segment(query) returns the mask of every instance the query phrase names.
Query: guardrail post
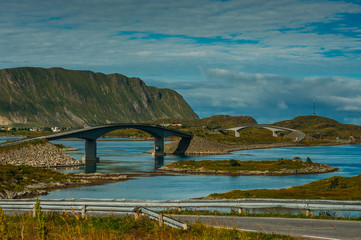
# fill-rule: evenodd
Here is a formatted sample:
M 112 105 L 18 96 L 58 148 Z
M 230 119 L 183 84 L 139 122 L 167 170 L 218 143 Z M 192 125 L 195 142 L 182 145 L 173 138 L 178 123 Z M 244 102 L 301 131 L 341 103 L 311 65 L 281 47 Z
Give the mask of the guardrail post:
M 164 222 L 163 218 L 163 214 L 159 214 L 158 217 L 159 222 L 159 226 L 163 226 Z
M 36 209 L 36 204 L 34 204 L 33 207 L 33 218 L 35 218 L 37 214 Z
M 81 214 L 82 218 L 85 218 L 86 216 L 86 205 L 82 205 L 82 210 Z
M 140 206 L 136 206 L 133 210 L 134 212 L 134 216 L 136 221 L 141 215 Z
M 183 230 L 187 230 L 188 229 L 188 225 L 185 223 L 183 223 Z

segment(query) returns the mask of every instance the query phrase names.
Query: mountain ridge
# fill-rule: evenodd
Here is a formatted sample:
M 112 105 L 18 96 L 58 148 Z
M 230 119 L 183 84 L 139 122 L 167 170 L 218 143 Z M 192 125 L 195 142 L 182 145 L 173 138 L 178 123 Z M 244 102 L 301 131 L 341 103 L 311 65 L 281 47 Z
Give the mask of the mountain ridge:
M 23 68 L 0 69 L 0 125 L 7 125 L 14 124 L 50 126 L 54 125 L 63 126 L 75 126 L 129 122 L 151 121 L 161 118 L 178 118 L 193 119 L 198 117 L 182 96 L 172 89 L 161 89 L 146 85 L 140 78 L 132 78 L 116 73 L 110 74 L 96 73 L 91 71 L 77 70 L 71 70 L 60 68 L 46 68 L 22 67 Z

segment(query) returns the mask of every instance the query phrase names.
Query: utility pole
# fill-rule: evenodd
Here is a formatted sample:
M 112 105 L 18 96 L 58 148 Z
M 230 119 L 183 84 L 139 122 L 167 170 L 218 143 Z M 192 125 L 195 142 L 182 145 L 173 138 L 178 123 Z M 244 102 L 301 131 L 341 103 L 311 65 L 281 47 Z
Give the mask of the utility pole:
M 313 116 L 316 116 L 315 105 L 315 98 L 313 101 Z

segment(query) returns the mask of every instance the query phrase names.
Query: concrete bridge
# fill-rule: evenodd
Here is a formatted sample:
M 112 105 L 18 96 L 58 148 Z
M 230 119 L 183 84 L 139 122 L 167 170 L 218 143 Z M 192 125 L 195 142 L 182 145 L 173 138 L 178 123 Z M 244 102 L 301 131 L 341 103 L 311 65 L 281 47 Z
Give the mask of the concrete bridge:
M 41 139 L 54 140 L 70 138 L 79 138 L 85 140 L 85 155 L 83 158 L 83 162 L 86 166 L 93 167 L 100 160 L 97 156 L 97 144 L 96 140 L 107 133 L 115 130 L 122 129 L 131 128 L 141 130 L 148 133 L 154 137 L 154 157 L 164 157 L 164 138 L 172 136 L 177 136 L 182 138 L 180 144 L 185 152 L 189 145 L 193 135 L 170 129 L 154 125 L 127 123 L 123 124 L 117 124 L 98 126 L 58 133 L 42 136 L 32 138 L 28 138 L 17 141 L 5 143 L 0 144 L 0 147 L 3 146 L 15 145 L 21 143 Z
M 226 130 L 235 132 L 235 137 L 240 137 L 240 132 L 242 129 L 254 127 L 259 128 L 263 128 L 272 131 L 273 136 L 276 137 L 277 137 L 277 132 L 284 131 L 291 132 L 291 134 L 294 133 L 294 141 L 300 141 L 305 138 L 305 134 L 302 131 L 288 128 L 282 127 L 277 126 L 269 124 L 256 124 L 254 125 L 247 125 L 231 127 L 227 128 L 219 129 L 221 132 Z

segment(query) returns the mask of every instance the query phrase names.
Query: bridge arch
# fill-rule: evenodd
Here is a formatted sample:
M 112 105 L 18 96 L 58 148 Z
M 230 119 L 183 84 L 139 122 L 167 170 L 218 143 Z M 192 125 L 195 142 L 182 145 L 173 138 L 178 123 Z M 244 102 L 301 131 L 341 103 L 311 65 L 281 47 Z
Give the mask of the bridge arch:
M 293 129 L 282 127 L 277 126 L 268 124 L 256 124 L 254 125 L 247 125 L 231 127 L 227 128 L 219 129 L 220 132 L 227 130 L 236 132 L 235 133 L 235 137 L 240 137 L 240 132 L 242 129 L 255 127 L 256 128 L 261 128 L 266 129 L 272 131 L 273 136 L 276 137 L 277 137 L 277 132 L 283 131 L 287 131 L 292 133 L 296 133 L 297 137 L 293 140 L 296 141 L 300 141 L 305 138 L 305 134 L 301 131 Z
M 106 125 L 87 128 L 66 132 L 58 133 L 44 137 L 49 140 L 54 140 L 68 138 L 79 138 L 85 140 L 85 160 L 94 160 L 93 157 L 98 162 L 98 158 L 96 156 L 96 139 L 104 135 L 109 132 L 116 130 L 121 129 L 131 128 L 141 130 L 148 133 L 154 137 L 155 148 L 154 156 L 164 156 L 164 138 L 171 136 L 176 136 L 181 137 L 183 141 L 190 141 L 194 135 L 184 133 L 179 131 L 158 126 L 154 125 L 142 124 L 137 124 L 125 123 L 127 124 L 122 124 Z
M 83 162 L 89 169 L 93 169 L 97 162 L 99 162 L 99 158 L 97 156 L 97 145 L 96 140 L 107 133 L 116 130 L 129 128 L 141 130 L 148 133 L 154 137 L 154 157 L 162 157 L 165 155 L 164 150 L 164 138 L 172 136 L 177 136 L 182 138 L 181 142 L 182 146 L 186 146 L 184 152 L 188 147 L 193 137 L 193 135 L 185 133 L 179 131 L 158 126 L 154 125 L 142 124 L 125 123 L 123 124 L 117 124 L 107 125 L 92 127 L 66 132 L 61 132 L 43 137 L 48 140 L 55 140 L 69 138 L 79 138 L 85 140 L 85 155 L 83 158 Z M 94 170 L 89 170 L 90 173 Z

